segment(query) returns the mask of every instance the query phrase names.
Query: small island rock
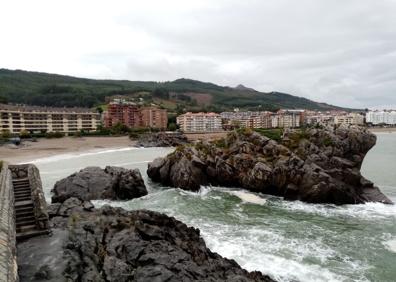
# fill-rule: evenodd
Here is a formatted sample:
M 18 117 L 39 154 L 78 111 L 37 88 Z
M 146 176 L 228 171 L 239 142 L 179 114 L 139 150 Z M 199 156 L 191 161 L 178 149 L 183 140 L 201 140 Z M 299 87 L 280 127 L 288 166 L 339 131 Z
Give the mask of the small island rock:
M 289 200 L 299 200 L 311 203 L 355 204 L 370 202 L 393 203 L 373 183 L 362 176 L 360 170 L 364 158 L 367 153 L 376 143 L 376 136 L 363 128 L 357 127 L 332 127 L 285 130 L 282 138 L 278 142 L 251 130 L 246 129 L 232 132 L 224 139 L 213 142 L 201 142 L 194 145 L 178 147 L 175 151 L 164 158 L 159 158 L 149 163 L 147 173 L 151 179 L 166 185 L 194 191 L 199 190 L 201 185 L 219 185 L 229 187 L 240 187 L 252 191 L 279 196 Z
M 99 167 L 88 167 L 57 182 L 52 190 L 53 194 L 52 199 L 52 203 L 63 202 L 69 198 L 74 197 L 83 201 L 99 199 L 126 200 L 136 198 L 147 195 L 147 190 L 139 170 L 131 170 L 119 167 L 107 166 L 104 170 Z

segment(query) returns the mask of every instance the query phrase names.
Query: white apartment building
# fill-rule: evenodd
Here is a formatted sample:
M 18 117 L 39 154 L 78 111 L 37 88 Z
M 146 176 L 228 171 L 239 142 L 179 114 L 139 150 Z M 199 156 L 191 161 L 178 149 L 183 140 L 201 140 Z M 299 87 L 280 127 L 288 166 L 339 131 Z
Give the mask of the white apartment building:
M 194 113 L 188 112 L 177 117 L 177 123 L 183 132 L 205 132 L 222 131 L 222 123 L 221 116 L 218 114 L 210 112 L 211 113 L 204 113 L 202 112 L 198 113 Z
M 53 108 L 33 106 L 20 106 L 0 104 L 0 132 L 5 131 L 15 134 L 25 131 L 33 133 L 46 132 L 52 132 L 73 133 L 81 130 L 92 131 L 96 130 L 101 121 L 100 114 L 93 112 L 88 109 L 76 108 Z
M 284 112 L 282 113 L 278 113 L 272 116 L 272 127 L 275 128 L 293 128 L 300 127 L 301 125 L 301 115 L 297 113 L 293 112 Z
M 261 111 L 253 112 L 249 111 L 243 112 L 224 112 L 220 114 L 226 127 L 231 127 L 237 124 L 239 127 L 256 128 L 293 128 L 300 127 L 301 125 L 305 110 L 281 110 L 276 113 L 265 111 Z
M 364 123 L 364 116 L 358 113 L 348 113 L 350 114 L 342 115 L 338 115 L 334 117 L 334 123 L 338 125 L 342 124 L 351 125 L 363 125 Z
M 392 111 L 370 111 L 366 113 L 366 121 L 367 123 L 371 123 L 375 125 L 381 124 L 392 125 L 396 125 L 396 111 L 390 110 Z

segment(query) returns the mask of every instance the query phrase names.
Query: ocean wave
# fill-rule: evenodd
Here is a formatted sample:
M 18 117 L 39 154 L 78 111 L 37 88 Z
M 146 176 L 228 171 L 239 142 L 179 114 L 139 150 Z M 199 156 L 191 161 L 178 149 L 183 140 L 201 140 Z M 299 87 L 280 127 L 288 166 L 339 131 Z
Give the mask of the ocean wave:
M 314 214 L 327 217 L 349 217 L 363 219 L 382 219 L 392 217 L 396 218 L 396 205 L 389 205 L 380 203 L 376 203 L 372 202 L 363 204 L 351 205 L 346 205 L 338 206 L 331 204 L 312 204 L 306 203 L 299 201 L 287 202 L 289 201 L 280 201 L 279 204 L 280 207 L 291 211 L 296 211 Z
M 260 271 L 270 275 L 279 281 L 345 281 L 351 276 L 355 277 L 357 281 L 368 281 L 362 274 L 369 267 L 361 262 L 342 255 L 338 253 L 333 249 L 329 247 L 318 238 L 314 241 L 302 238 L 300 239 L 289 237 L 280 230 L 253 228 L 243 229 L 233 226 L 219 224 L 197 223 L 193 224 L 199 226 L 203 236 L 210 249 L 217 252 L 223 256 L 234 259 L 244 268 L 250 271 Z M 342 261 L 340 262 L 344 267 L 345 273 L 335 271 L 324 265 L 332 264 L 335 258 Z M 322 265 L 316 263 L 312 263 L 312 260 L 319 260 Z

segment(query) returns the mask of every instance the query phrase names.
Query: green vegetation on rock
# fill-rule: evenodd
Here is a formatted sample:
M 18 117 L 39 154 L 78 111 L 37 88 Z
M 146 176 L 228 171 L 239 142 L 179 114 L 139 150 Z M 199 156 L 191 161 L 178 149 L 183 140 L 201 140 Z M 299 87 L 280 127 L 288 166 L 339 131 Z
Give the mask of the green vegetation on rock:
M 259 133 L 264 136 L 276 141 L 279 142 L 282 140 L 283 130 L 284 129 L 255 129 L 253 130 Z

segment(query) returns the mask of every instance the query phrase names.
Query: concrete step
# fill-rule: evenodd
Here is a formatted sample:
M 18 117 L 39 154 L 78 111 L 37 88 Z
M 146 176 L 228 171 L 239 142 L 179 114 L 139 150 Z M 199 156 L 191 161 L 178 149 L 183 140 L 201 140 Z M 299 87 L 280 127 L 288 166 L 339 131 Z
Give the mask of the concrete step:
M 34 229 L 34 230 L 17 233 L 16 238 L 19 241 L 27 239 L 33 237 L 41 235 L 46 235 L 50 234 L 50 231 L 48 230 L 40 230 Z
M 21 214 L 17 215 L 16 217 L 16 221 L 17 223 L 31 220 L 35 221 L 35 217 L 33 213 L 31 213 L 27 215 Z
M 14 189 L 14 193 L 22 192 L 27 191 L 31 191 L 30 187 L 28 187 L 26 188 Z
M 23 183 L 14 183 L 13 181 L 13 187 L 23 187 L 30 186 L 30 183 L 29 182 Z
M 13 179 L 12 182 L 15 183 L 19 183 L 17 184 L 22 183 L 29 183 L 29 179 L 25 178 L 23 179 Z
M 25 186 L 15 187 L 14 185 L 14 191 L 16 191 L 28 189 L 30 190 L 30 186 Z
M 28 199 L 26 200 L 31 200 L 31 194 L 27 193 L 23 194 L 14 195 L 14 199 L 15 198 L 27 197 Z
M 23 190 L 25 191 L 20 191 L 14 192 L 14 195 L 18 196 L 16 195 L 21 195 L 26 194 L 31 195 L 31 191 L 29 190 Z
M 31 194 L 29 190 L 28 192 L 15 193 L 14 196 L 15 197 L 24 197 L 26 196 L 30 198 L 32 197 L 32 192 Z
M 16 217 L 35 217 L 34 211 L 32 210 L 30 211 L 18 212 L 16 213 Z
M 24 178 L 13 178 L 13 181 L 18 182 L 28 181 L 28 178 L 26 177 Z
M 23 207 L 33 207 L 33 204 L 26 204 L 24 203 L 31 202 L 31 198 L 29 196 L 27 199 L 21 200 L 16 200 L 15 203 L 16 208 L 15 206 L 15 208 L 16 210 Z M 21 203 L 21 205 L 17 205 L 19 204 Z
M 28 212 L 34 212 L 34 211 L 33 207 L 21 207 L 15 210 L 16 214 L 18 214 Z
M 15 202 L 17 203 L 19 201 L 24 201 L 30 199 L 30 197 L 18 197 L 20 198 L 15 198 Z
M 14 189 L 15 188 L 19 188 L 30 187 L 29 183 L 25 184 L 13 184 Z
M 21 201 L 25 201 L 30 199 L 30 197 L 26 196 L 28 197 L 17 197 L 15 198 L 15 202 Z
M 16 225 L 17 228 L 24 228 L 26 226 L 34 226 L 32 225 L 36 226 L 36 222 L 33 218 L 33 220 L 29 220 L 17 222 Z
M 17 225 L 16 232 L 19 233 L 29 231 L 35 230 L 37 228 L 36 224 L 32 224 L 28 225 L 20 226 L 18 227 Z
M 29 181 L 18 182 L 12 181 L 13 186 L 23 186 L 31 184 L 29 182 Z
M 21 207 L 32 206 L 33 206 L 33 204 L 32 200 L 27 200 L 29 201 L 23 201 L 16 203 L 15 204 L 15 209 L 17 209 Z

